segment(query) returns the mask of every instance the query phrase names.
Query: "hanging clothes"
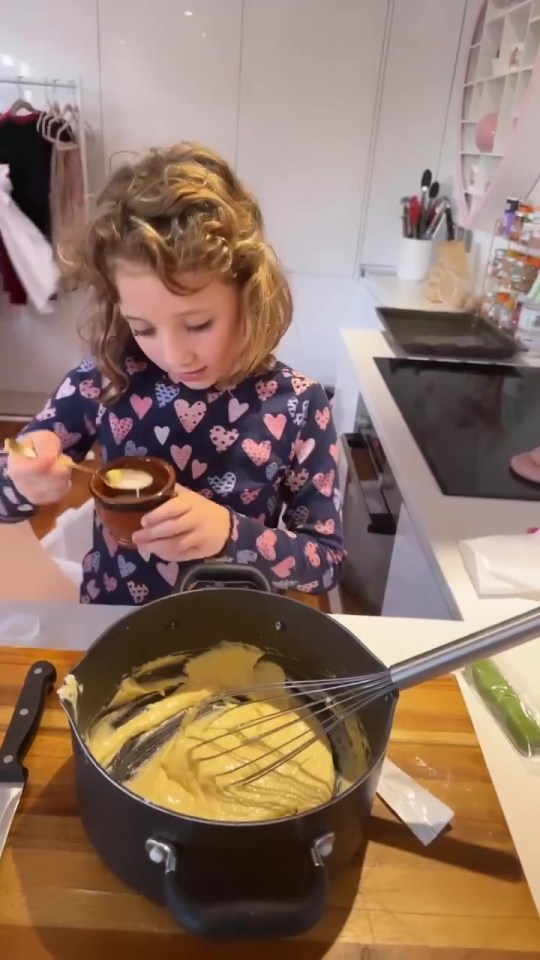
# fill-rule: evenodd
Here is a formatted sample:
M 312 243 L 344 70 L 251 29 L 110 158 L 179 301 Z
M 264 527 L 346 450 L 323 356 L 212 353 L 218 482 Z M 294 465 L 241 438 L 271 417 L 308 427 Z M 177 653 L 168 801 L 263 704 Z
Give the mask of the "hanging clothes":
M 84 191 L 83 174 L 81 154 L 79 145 L 74 143 L 67 146 L 62 143 L 54 146 L 52 158 L 50 204 L 52 239 L 54 250 L 65 233 L 79 224 L 84 216 Z
M 9 111 L 0 116 L 0 164 L 8 165 L 12 189 L 11 196 L 16 206 L 38 229 L 45 239 L 51 240 L 67 217 L 64 213 L 70 206 L 73 191 L 72 184 L 76 177 L 70 171 L 73 164 L 76 169 L 77 161 L 59 160 L 65 144 L 67 152 L 80 153 L 70 126 L 61 119 L 47 118 L 47 137 L 43 136 L 40 127 L 45 114 L 35 111 L 24 114 Z M 22 305 L 27 302 L 25 290 L 16 268 L 12 263 L 3 243 L 0 249 L 0 269 L 4 288 L 12 304 Z
M 20 209 L 13 200 L 8 165 L 0 165 L 0 230 L 5 250 L 33 306 L 41 313 L 51 312 L 50 299 L 56 290 L 58 279 L 58 268 L 54 261 L 52 248 L 50 243 L 35 225 Z

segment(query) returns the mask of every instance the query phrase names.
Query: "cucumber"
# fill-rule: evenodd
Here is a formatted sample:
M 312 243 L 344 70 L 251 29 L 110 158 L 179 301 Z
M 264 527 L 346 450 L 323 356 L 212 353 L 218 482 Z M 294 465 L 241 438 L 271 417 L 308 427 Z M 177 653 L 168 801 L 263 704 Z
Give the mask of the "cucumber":
M 522 700 L 491 659 L 477 662 L 466 670 L 468 679 L 516 749 L 522 755 L 529 758 L 540 756 L 540 721 L 534 717 L 531 709 Z

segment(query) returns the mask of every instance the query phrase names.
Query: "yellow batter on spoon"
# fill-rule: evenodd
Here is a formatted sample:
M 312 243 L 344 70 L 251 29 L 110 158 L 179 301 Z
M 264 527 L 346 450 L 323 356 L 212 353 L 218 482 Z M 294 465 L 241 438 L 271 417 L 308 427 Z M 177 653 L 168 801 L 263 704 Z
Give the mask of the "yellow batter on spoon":
M 145 666 L 134 675 L 122 681 L 110 705 L 115 708 L 93 726 L 88 737 L 89 750 L 100 764 L 107 768 L 130 738 L 153 733 L 163 722 L 188 709 L 184 722 L 135 772 L 124 784 L 128 789 L 153 803 L 182 814 L 220 821 L 268 820 L 308 810 L 328 801 L 333 795 L 336 777 L 331 749 L 315 718 L 288 696 L 273 699 L 250 700 L 233 709 L 226 707 L 205 712 L 196 708 L 206 699 L 226 690 L 285 680 L 285 675 L 277 664 L 261 659 L 265 653 L 256 647 L 225 643 L 190 659 L 183 656 L 165 658 Z M 124 723 L 118 722 L 125 707 L 151 691 L 163 693 L 176 684 L 178 689 L 142 709 Z M 252 775 L 315 736 L 314 742 L 296 756 L 251 783 L 241 784 L 238 779 Z M 175 663 L 179 666 L 178 677 L 150 681 L 140 678 L 157 667 Z M 261 721 L 245 732 L 238 728 L 254 720 Z M 277 718 L 276 714 L 285 709 L 289 712 Z M 216 742 L 214 738 L 223 733 L 227 734 Z

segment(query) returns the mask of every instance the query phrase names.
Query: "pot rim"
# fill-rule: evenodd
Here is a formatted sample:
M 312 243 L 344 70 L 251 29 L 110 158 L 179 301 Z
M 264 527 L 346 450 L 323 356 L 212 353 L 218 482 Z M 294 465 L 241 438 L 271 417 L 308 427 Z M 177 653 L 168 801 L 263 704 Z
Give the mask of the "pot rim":
M 384 748 L 362 776 L 341 793 L 334 795 L 326 802 L 310 809 L 290 815 L 269 820 L 226 821 L 214 820 L 184 814 L 156 804 L 131 791 L 120 782 L 112 777 L 94 758 L 78 730 L 71 705 L 59 700 L 67 716 L 72 731 L 87 760 L 115 787 L 120 790 L 135 802 L 140 802 L 157 813 L 169 815 L 180 821 L 214 827 L 248 827 L 257 828 L 274 826 L 278 824 L 291 823 L 312 815 L 322 813 L 357 789 L 382 763 L 386 755 L 389 741 L 388 737 Z M 70 672 L 78 680 L 77 669 L 84 661 L 90 652 L 110 631 L 131 618 L 139 612 L 139 608 L 130 611 L 116 621 L 98 636 Z M 399 696 L 399 690 L 395 687 L 380 698 L 381 702 L 391 700 L 389 732 L 391 732 L 394 713 Z M 348 634 L 355 644 L 361 643 L 352 631 L 338 621 L 334 621 L 335 625 Z M 306 609 L 301 601 L 288 597 L 280 597 L 279 599 Z M 232 593 L 236 592 L 243 595 L 245 591 L 241 588 L 228 587 L 227 592 Z M 145 610 L 162 602 L 164 598 L 159 598 L 146 605 Z M 369 650 L 370 655 L 387 671 L 387 666 Z M 207 588 L 204 593 L 225 589 L 219 586 Z M 270 594 L 261 594 L 261 596 L 273 596 Z M 329 616 L 321 612 L 320 616 Z

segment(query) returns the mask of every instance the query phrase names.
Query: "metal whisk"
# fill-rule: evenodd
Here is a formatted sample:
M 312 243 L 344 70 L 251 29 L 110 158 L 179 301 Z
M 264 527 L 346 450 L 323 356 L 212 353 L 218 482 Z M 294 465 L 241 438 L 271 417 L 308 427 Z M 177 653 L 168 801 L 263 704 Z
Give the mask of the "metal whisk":
M 303 719 L 317 718 L 320 733 L 316 732 L 309 736 L 305 730 L 291 737 L 279 751 L 271 748 L 252 759 L 241 760 L 235 769 L 240 775 L 235 784 L 244 785 L 254 782 L 294 758 L 317 740 L 321 733 L 327 735 L 354 716 L 358 715 L 374 701 L 459 669 L 484 657 L 489 657 L 540 636 L 540 606 L 529 612 L 478 631 L 428 652 L 411 657 L 377 673 L 353 677 L 301 681 L 289 680 L 227 691 L 206 702 L 205 707 L 220 704 L 228 700 L 238 701 L 223 709 L 229 711 L 238 709 L 246 699 L 256 702 L 267 702 L 301 696 L 307 701 L 284 708 L 268 717 L 251 720 L 231 728 L 205 742 L 205 746 L 224 740 L 234 734 L 241 733 L 241 746 L 265 742 L 267 738 L 293 726 Z M 234 753 L 239 745 L 204 754 L 203 761 Z M 263 726 L 265 731 L 257 735 L 256 728 Z M 249 772 L 249 767 L 255 767 L 254 772 Z

